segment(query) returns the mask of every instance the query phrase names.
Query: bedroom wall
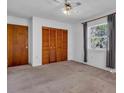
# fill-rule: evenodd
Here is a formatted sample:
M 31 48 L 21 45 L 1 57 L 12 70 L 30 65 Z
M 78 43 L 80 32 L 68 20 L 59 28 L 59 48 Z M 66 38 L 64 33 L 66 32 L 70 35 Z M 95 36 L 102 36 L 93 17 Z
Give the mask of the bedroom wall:
M 83 25 L 79 23 L 73 24 L 66 23 L 60 22 L 54 20 L 44 19 L 37 17 L 32 17 L 31 19 L 23 18 L 18 17 L 8 16 L 7 23 L 10 24 L 26 25 L 29 26 L 29 32 L 28 36 L 29 40 L 29 58 L 29 63 L 33 65 L 31 66 L 35 66 L 42 65 L 42 48 L 41 50 L 42 44 L 42 30 L 42 26 L 46 26 L 59 28 L 63 28 L 68 29 L 69 33 L 68 31 L 68 59 L 70 60 L 74 60 L 78 62 L 84 63 L 83 60 Z M 106 61 L 106 55 L 105 57 L 106 51 L 104 50 L 93 50 L 89 49 L 88 52 L 88 60 L 87 64 L 92 66 L 107 70 L 111 70 L 105 67 Z M 95 25 L 99 23 L 107 22 L 105 18 L 103 19 L 88 23 L 88 26 Z
M 98 67 L 103 69 L 107 69 L 106 66 L 106 49 L 101 50 L 89 49 L 88 50 L 88 63 L 86 64 L 90 64 L 90 65 Z M 107 17 L 94 21 L 88 23 L 88 27 L 100 24 L 107 23 Z
M 73 34 L 72 32 L 71 25 L 67 23 L 59 22 L 54 20 L 44 19 L 37 17 L 32 17 L 32 24 L 33 38 L 33 61 L 32 65 L 35 66 L 42 65 L 42 41 L 41 43 L 42 39 L 42 26 L 45 26 L 57 28 L 68 29 L 68 59 L 71 60 L 73 56 L 72 48 L 73 46 L 72 38 L 73 40 L 72 34 Z
M 29 57 L 28 55 L 29 59 L 28 57 L 29 61 L 28 59 L 29 62 L 27 63 L 31 64 L 32 60 L 32 47 L 31 49 L 32 43 L 32 37 L 31 39 L 32 35 L 31 24 L 31 19 L 26 18 L 22 18 L 13 16 L 7 16 L 7 24 L 12 24 L 21 25 L 28 26 L 28 53 Z
M 106 67 L 106 51 L 105 49 L 101 50 L 88 49 L 88 62 L 86 63 L 83 62 L 83 25 L 81 24 L 75 24 L 73 27 L 74 32 L 73 30 L 74 34 L 75 32 L 74 47 L 74 57 L 73 57 L 75 61 L 86 64 L 99 68 L 110 71 L 111 69 L 107 68 Z M 94 21 L 88 23 L 88 27 L 91 26 L 104 23 L 107 23 L 107 18 L 104 18 Z M 113 71 L 115 71 L 115 70 L 111 70 Z
M 73 50 L 73 60 L 77 61 L 78 62 L 83 62 L 83 28 L 82 24 L 78 23 L 77 24 L 73 24 L 72 26 L 73 32 L 74 36 L 73 34 L 73 40 L 74 44 L 73 47 L 74 45 Z
M 28 26 L 29 28 L 28 34 L 28 38 L 29 42 L 28 45 L 29 51 L 28 49 L 29 54 L 28 52 L 29 56 L 29 64 L 33 64 L 31 65 L 34 66 L 42 65 L 42 41 L 41 43 L 42 39 L 42 26 L 54 27 L 57 28 L 68 29 L 68 59 L 71 60 L 73 59 L 73 51 L 72 53 L 73 48 L 72 35 L 73 35 L 71 27 L 71 24 L 60 22 L 54 20 L 44 19 L 37 17 L 33 17 L 29 19 L 27 18 L 23 18 L 11 16 L 8 16 L 7 19 L 7 23 L 9 24 L 24 25 Z
M 13 16 L 7 16 L 7 23 L 10 24 L 25 25 L 28 26 L 30 25 L 30 19 L 26 18 L 22 18 Z

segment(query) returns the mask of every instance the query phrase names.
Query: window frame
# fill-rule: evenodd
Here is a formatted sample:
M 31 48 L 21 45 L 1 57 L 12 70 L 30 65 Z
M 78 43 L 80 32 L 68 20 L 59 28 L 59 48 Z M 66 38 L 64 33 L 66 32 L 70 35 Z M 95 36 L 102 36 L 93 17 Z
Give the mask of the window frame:
M 97 48 L 99 47 L 95 48 L 92 48 L 91 45 L 91 38 L 93 38 L 93 37 L 91 37 L 90 31 L 91 33 L 90 29 L 93 27 L 99 26 L 102 25 L 108 25 L 108 23 L 106 22 L 98 24 L 97 24 L 90 26 L 87 28 L 88 34 L 87 33 L 88 41 L 87 45 L 89 50 L 94 50 L 105 51 L 106 50 L 106 46 L 105 48 Z M 106 35 L 107 36 L 98 37 L 96 38 L 107 38 L 108 40 L 108 36 Z M 108 32 L 108 27 L 107 30 Z M 94 39 L 95 38 L 97 37 L 94 37 Z

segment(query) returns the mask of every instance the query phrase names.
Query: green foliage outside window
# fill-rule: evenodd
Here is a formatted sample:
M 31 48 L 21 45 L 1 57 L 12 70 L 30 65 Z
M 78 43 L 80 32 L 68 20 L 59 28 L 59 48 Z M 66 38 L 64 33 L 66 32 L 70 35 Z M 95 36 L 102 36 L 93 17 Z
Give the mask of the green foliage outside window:
M 89 32 L 90 30 L 90 47 L 93 48 L 106 48 L 107 42 L 107 34 L 108 36 L 107 29 L 108 28 L 107 24 L 100 24 L 102 25 L 98 25 L 96 26 L 90 27 Z

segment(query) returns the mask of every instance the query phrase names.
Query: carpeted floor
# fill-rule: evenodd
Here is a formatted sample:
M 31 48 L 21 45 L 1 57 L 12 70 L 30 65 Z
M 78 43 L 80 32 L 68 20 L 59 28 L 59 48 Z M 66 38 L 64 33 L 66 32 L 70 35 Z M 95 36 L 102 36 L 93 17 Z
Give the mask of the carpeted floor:
M 70 61 L 68 62 L 63 62 L 50 64 L 37 67 L 33 67 L 26 65 L 27 66 L 12 67 L 8 68 L 8 93 L 116 93 L 116 75 L 106 71 L 89 66 L 79 63 Z

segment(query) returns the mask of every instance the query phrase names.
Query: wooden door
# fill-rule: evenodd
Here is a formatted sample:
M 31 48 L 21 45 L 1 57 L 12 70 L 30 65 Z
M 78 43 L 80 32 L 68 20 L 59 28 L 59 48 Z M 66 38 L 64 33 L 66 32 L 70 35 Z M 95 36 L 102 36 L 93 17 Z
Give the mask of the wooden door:
M 14 57 L 13 61 L 15 64 L 16 65 L 23 65 L 28 64 L 28 27 L 24 26 L 15 26 L 14 37 Z
M 50 63 L 56 62 L 56 29 L 54 28 L 50 28 Z
M 67 59 L 67 49 L 68 45 L 67 47 L 68 41 L 68 31 L 66 30 L 61 31 L 63 32 L 62 47 L 63 47 L 62 50 L 62 61 L 66 61 Z
M 54 28 L 44 27 L 42 29 L 42 64 L 46 64 L 50 63 L 59 62 L 67 60 L 67 42 L 68 44 L 67 40 L 68 40 L 67 34 L 67 30 L 58 29 Z
M 43 27 L 42 30 L 42 64 L 48 64 L 50 60 L 49 57 L 49 45 L 50 33 L 49 28 L 45 27 Z
M 62 50 L 63 46 L 62 48 L 63 44 L 63 36 L 62 38 L 63 34 L 63 31 L 60 29 L 59 28 L 56 32 L 56 58 L 57 62 L 63 61 L 62 60 Z
M 15 66 L 28 64 L 28 27 L 26 26 L 13 25 L 9 25 L 8 23 L 8 66 Z
M 13 43 L 14 39 L 13 41 L 14 37 L 13 39 L 14 35 L 14 25 L 7 25 L 7 54 L 8 66 L 13 66 L 14 65 L 13 61 L 14 57 L 13 55 L 14 47 L 13 48 L 14 44 L 13 46 L 14 41 Z

